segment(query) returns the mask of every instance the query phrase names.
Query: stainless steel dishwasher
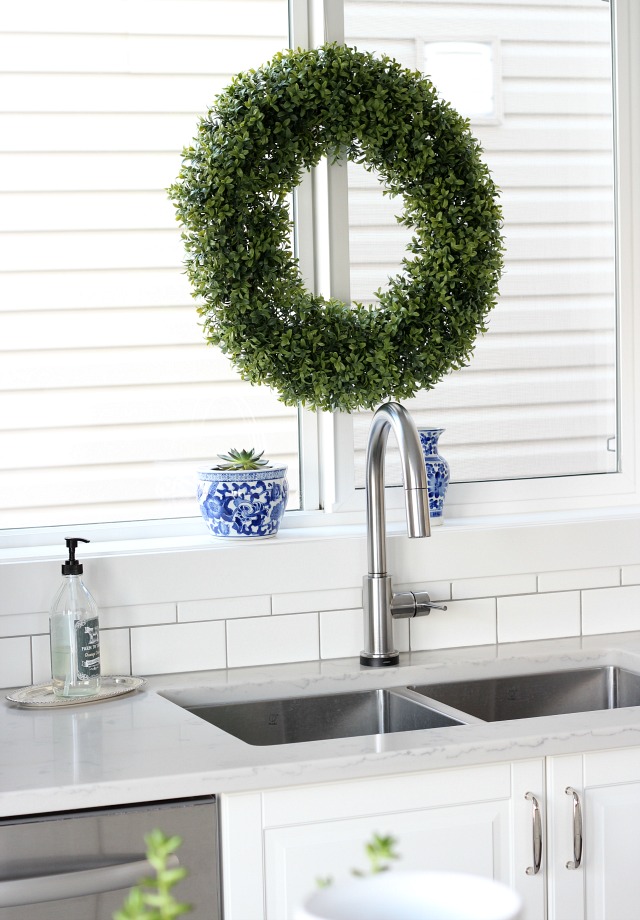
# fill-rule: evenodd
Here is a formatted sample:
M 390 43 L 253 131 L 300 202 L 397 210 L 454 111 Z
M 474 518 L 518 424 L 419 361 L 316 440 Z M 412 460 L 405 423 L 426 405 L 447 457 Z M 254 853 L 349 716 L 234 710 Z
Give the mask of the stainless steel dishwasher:
M 216 802 L 213 796 L 140 805 L 50 814 L 12 819 L 0 819 L 0 920 L 112 920 L 112 913 L 121 906 L 128 891 L 142 876 L 154 874 L 145 857 L 144 835 L 156 827 L 168 836 L 178 834 L 184 841 L 176 854 L 178 861 L 190 874 L 174 888 L 176 897 L 195 906 L 189 916 L 201 920 L 220 920 L 219 852 Z

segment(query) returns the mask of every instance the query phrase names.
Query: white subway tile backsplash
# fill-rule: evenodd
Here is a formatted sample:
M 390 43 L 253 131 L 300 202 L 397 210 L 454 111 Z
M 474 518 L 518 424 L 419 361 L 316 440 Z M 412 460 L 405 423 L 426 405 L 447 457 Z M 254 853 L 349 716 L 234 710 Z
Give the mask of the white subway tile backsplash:
M 34 684 L 43 683 L 51 680 L 50 637 L 48 633 L 45 635 L 34 635 L 31 639 L 32 671 L 32 680 Z
M 452 601 L 447 604 L 447 611 L 434 610 L 427 616 L 410 620 L 410 645 L 412 650 L 423 650 L 476 645 L 493 644 L 496 640 L 496 603 L 494 597 L 485 599 Z
M 128 675 L 132 673 L 131 660 L 130 633 L 128 629 L 101 629 L 100 634 L 101 671 L 102 675 Z
M 325 537 L 304 541 L 291 532 L 256 546 L 216 546 L 216 553 L 202 547 L 183 553 L 112 555 L 87 560 L 88 583 L 101 608 L 103 672 L 145 674 L 304 661 L 358 656 L 363 645 L 361 574 L 366 571 L 366 542 L 360 533 L 331 544 Z M 407 541 L 403 525 L 389 524 L 387 540 L 395 591 L 427 591 L 434 601 L 448 604 L 448 612 L 434 611 L 426 618 L 394 621 L 394 640 L 398 650 L 431 649 L 557 638 L 567 636 L 640 629 L 640 564 L 617 565 L 616 545 L 629 557 L 630 538 L 611 530 L 604 546 L 600 528 L 580 543 L 568 539 L 567 570 L 553 570 L 563 560 L 546 545 L 533 556 L 505 529 L 494 533 L 491 553 L 483 553 L 484 536 L 461 529 L 451 547 L 453 529 L 441 528 L 432 541 Z M 0 665 L 20 684 L 50 679 L 47 606 L 59 582 L 59 561 L 5 564 L 0 625 Z M 538 573 L 514 574 L 538 565 Z M 435 573 L 441 580 L 419 581 Z M 10 679 L 0 673 L 0 683 Z
M 272 611 L 274 615 L 357 608 L 362 606 L 362 587 L 284 594 L 274 594 L 272 600 Z
M 363 612 L 360 608 L 347 610 L 325 611 L 320 614 L 320 650 L 321 658 L 337 658 L 358 656 L 363 647 Z
M 580 594 L 576 591 L 545 594 L 497 598 L 498 642 L 512 642 L 580 635 Z
M 444 581 L 416 582 L 415 581 L 408 584 L 399 584 L 394 581 L 393 586 L 394 593 L 407 591 L 418 592 L 427 592 L 430 596 L 431 600 L 435 602 L 446 601 L 451 598 L 451 583 Z
M 621 585 L 631 585 L 640 584 L 640 564 L 636 565 L 631 565 L 623 566 L 621 572 Z
M 592 635 L 601 633 L 633 631 L 640 629 L 640 585 L 630 585 L 614 588 L 607 588 L 584 591 L 582 595 L 582 630 L 584 635 Z
M 167 624 L 176 622 L 176 603 L 168 603 L 164 604 L 135 605 L 125 606 L 100 608 L 100 628 L 115 628 Z
M 452 591 L 451 595 L 454 600 L 487 597 L 505 596 L 519 594 L 536 593 L 536 574 L 523 574 L 494 577 L 485 577 L 455 580 L 452 584 Z
M 36 634 L 49 633 L 49 617 L 48 613 L 43 612 L 41 613 L 6 615 L 0 616 L 0 637 L 23 636 L 28 636 Z
M 304 613 L 296 615 L 273 616 L 254 619 L 240 619 L 228 621 L 227 626 L 228 667 L 238 667 L 310 660 L 319 658 L 319 634 L 318 615 L 314 613 Z
M 182 622 L 206 620 L 227 619 L 267 616 L 271 615 L 271 599 L 268 595 L 257 596 L 189 601 L 182 601 L 178 603 L 178 620 Z
M 22 637 L 0 638 L 0 687 L 18 687 L 30 685 L 32 681 L 30 639 L 24 636 Z
M 551 592 L 615 586 L 620 584 L 620 569 L 616 567 L 608 567 L 606 568 L 595 568 L 541 573 L 538 577 L 538 592 Z
M 216 669 L 226 667 L 225 636 L 225 625 L 223 621 L 208 622 L 139 627 L 131 629 L 131 663 L 132 673 L 138 675 Z
M 352 610 L 326 611 L 320 613 L 320 640 L 321 658 L 326 659 L 348 657 L 358 657 L 364 646 L 364 636 L 363 613 L 362 609 L 350 609 Z M 393 626 L 394 647 L 400 652 L 409 651 L 409 621 L 405 619 L 396 619 Z
M 394 631 L 394 644 L 398 652 L 407 652 L 411 649 L 410 638 L 410 625 L 411 620 L 404 618 L 394 620 L 393 633 Z
M 131 668 L 130 638 L 128 629 L 100 629 L 101 674 L 105 675 L 128 675 L 132 673 Z M 33 664 L 33 683 L 39 683 L 51 680 L 50 649 L 49 634 L 32 637 L 31 649 Z

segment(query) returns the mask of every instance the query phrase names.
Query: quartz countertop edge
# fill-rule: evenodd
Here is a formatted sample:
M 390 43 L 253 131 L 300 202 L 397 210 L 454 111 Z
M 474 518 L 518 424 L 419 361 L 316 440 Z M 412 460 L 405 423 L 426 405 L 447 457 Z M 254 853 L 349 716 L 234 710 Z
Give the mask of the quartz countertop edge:
M 354 658 L 149 677 L 146 691 L 95 704 L 53 709 L 21 709 L 8 704 L 3 690 L 0 713 L 0 818 L 214 794 L 246 792 L 305 784 L 346 780 L 640 745 L 640 707 L 405 732 L 284 745 L 250 746 L 183 709 L 162 694 L 186 704 L 208 701 L 229 702 L 400 686 L 418 682 L 466 679 L 572 667 L 612 664 L 640 671 L 640 633 L 405 653 L 398 668 L 364 670 Z

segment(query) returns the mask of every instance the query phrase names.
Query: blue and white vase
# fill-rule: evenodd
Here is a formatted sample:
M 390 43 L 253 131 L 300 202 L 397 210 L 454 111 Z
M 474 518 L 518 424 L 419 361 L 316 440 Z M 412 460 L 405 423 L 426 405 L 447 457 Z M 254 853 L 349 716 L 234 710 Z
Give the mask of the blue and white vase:
M 448 462 L 438 452 L 438 439 L 445 429 L 439 428 L 418 428 L 426 469 L 428 484 L 430 519 L 433 525 L 441 524 L 443 519 L 443 511 L 445 496 L 448 487 L 450 476 L 450 470 Z
M 287 466 L 280 466 L 266 469 L 244 471 L 219 470 L 213 469 L 199 472 L 197 496 L 202 516 L 210 532 L 217 537 L 241 539 L 260 539 L 274 536 L 277 532 L 283 517 L 288 497 Z

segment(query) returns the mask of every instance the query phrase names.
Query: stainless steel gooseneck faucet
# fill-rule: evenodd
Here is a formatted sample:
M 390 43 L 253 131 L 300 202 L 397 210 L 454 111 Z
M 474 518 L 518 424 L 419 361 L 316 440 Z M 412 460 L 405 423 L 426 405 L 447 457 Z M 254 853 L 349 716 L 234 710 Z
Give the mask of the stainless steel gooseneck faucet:
M 384 403 L 374 414 L 369 434 L 366 458 L 366 505 L 368 572 L 363 581 L 364 631 L 364 648 L 360 656 L 360 663 L 365 666 L 376 667 L 395 665 L 399 660 L 399 652 L 394 648 L 392 617 L 411 617 L 429 614 L 431 608 L 447 609 L 439 605 L 433 605 L 427 592 L 409 592 L 393 595 L 390 577 L 387 572 L 386 553 L 386 531 L 384 485 L 384 463 L 389 430 L 393 429 L 398 443 L 403 473 L 408 537 L 430 537 L 429 510 L 426 471 L 418 433 L 408 412 L 398 403 Z

